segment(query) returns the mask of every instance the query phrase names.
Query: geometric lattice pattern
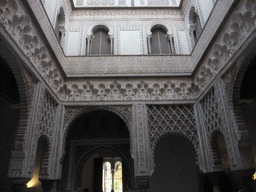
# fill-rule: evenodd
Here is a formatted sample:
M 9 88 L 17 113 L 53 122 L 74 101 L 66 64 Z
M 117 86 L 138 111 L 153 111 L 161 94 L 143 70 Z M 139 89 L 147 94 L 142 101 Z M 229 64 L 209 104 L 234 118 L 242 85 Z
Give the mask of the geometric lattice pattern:
M 55 117 L 56 110 L 57 106 L 57 103 L 48 95 L 50 94 L 45 93 L 43 101 L 41 115 L 40 124 L 39 135 L 45 134 L 46 135 L 50 138 L 52 135 Z
M 115 0 L 87 0 L 87 6 L 110 6 L 115 4 Z
M 85 0 L 77 0 L 76 5 L 78 6 L 82 6 L 83 5 L 83 1 Z
M 169 0 L 148 0 L 148 5 L 154 6 L 158 5 L 159 6 L 169 5 Z
M 221 116 L 219 115 L 218 104 L 216 100 L 214 89 L 213 87 L 209 92 L 202 100 L 200 103 L 203 109 L 205 123 L 207 128 L 207 133 L 209 137 L 210 135 L 210 133 L 214 130 L 221 130 L 222 127 Z
M 174 132 L 179 133 L 183 135 L 190 140 L 195 147 L 196 147 L 198 143 L 198 139 L 196 126 L 194 114 L 193 109 L 193 105 L 149 105 L 147 106 L 148 110 L 148 119 L 149 131 L 149 135 L 151 150 L 154 151 L 157 142 L 162 135 L 166 133 Z

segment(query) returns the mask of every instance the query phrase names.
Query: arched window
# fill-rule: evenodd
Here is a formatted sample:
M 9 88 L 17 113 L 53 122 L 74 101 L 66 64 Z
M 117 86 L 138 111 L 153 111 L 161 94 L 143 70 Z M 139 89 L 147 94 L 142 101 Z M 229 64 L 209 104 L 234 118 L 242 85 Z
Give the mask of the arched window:
M 96 26 L 93 31 L 93 35 L 87 38 L 87 54 L 92 55 L 108 55 L 113 54 L 113 38 L 110 37 L 108 33 L 109 33 L 109 30 L 104 26 Z
M 154 27 L 151 29 L 152 35 L 148 38 L 148 42 L 149 54 L 175 54 L 174 40 L 173 36 L 169 35 L 165 29 L 157 26 L 158 27 Z
M 117 192 L 122 192 L 122 187 L 123 189 L 122 182 L 122 163 L 119 161 L 115 163 L 115 167 L 114 182 L 114 191 Z
M 105 162 L 103 165 L 103 182 L 102 184 L 103 188 L 103 192 L 111 192 L 112 186 L 112 180 L 111 167 L 111 163 L 109 162 Z
M 58 15 L 56 20 L 55 27 L 55 32 L 57 37 L 60 43 L 62 40 L 63 34 L 65 30 L 65 14 L 63 8 L 61 7 Z
M 194 12 L 194 21 L 195 25 L 194 36 L 195 40 L 198 40 L 200 35 L 202 31 L 202 28 L 199 16 Z
M 112 162 L 107 161 L 103 164 L 103 168 L 102 187 L 102 191 L 105 192 L 111 192 L 111 190 L 114 190 L 116 192 L 123 192 L 123 188 L 122 173 L 122 163 L 119 161 L 113 160 L 109 160 Z
M 193 6 L 190 11 L 189 19 L 190 27 L 190 35 L 194 44 L 196 43 L 199 38 L 200 35 L 202 31 L 202 27 L 199 16 L 198 15 L 195 11 L 195 9 Z

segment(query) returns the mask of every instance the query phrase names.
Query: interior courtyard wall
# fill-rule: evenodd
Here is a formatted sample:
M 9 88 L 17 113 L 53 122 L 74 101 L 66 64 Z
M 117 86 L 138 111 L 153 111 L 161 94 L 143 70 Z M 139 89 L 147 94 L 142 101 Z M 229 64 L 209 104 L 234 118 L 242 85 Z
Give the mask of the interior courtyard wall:
M 179 6 L 180 2 L 180 0 L 157 0 L 159 1 L 145 0 L 142 1 L 138 0 L 130 0 L 126 1 L 122 0 L 105 0 L 97 2 L 90 0 L 74 0 L 73 2 L 75 7 L 100 7 L 104 6 L 117 7 L 115 6 L 129 7 L 150 6 L 172 6 L 176 7 Z
M 244 32 L 244 36 L 245 36 L 243 40 L 247 38 L 252 32 L 254 28 L 255 27 L 253 22 L 251 23 L 248 24 L 249 23 L 245 23 L 249 25 L 246 27 L 248 27 L 247 30 L 249 31 L 245 32 L 243 31 Z M 251 9 L 250 4 L 248 5 L 250 6 L 243 4 L 242 5 L 240 8 L 242 7 L 243 8 L 247 10 L 249 10 L 250 13 L 253 13 L 252 9 L 251 11 L 252 7 Z M 243 14 L 241 17 L 241 15 L 237 18 L 243 19 Z M 232 49 L 229 51 L 233 52 L 237 49 Z M 208 81 L 207 82 L 211 81 L 211 78 L 210 78 L 206 80 Z M 215 70 L 216 74 L 215 72 L 213 76 L 216 75 L 217 72 Z M 207 67 L 211 67 L 211 66 L 208 62 L 209 66 Z M 235 142 L 238 140 L 236 139 L 233 141 Z M 235 27 L 236 25 L 236 23 L 232 23 L 234 24 Z M 198 79 L 196 80 L 197 84 L 199 81 L 197 81 Z M 204 87 L 205 83 L 204 85 L 200 88 Z M 141 98 L 139 98 L 140 101 L 140 99 L 144 100 Z M 229 42 L 225 42 L 223 43 L 227 43 Z M 235 134 L 237 133 L 233 133 L 231 134 Z M 232 55 L 231 53 L 230 58 Z M 254 19 L 252 18 L 251 18 L 252 20 Z M 149 101 L 152 102 L 152 101 L 153 100 Z M 222 103 L 224 102 L 222 101 L 221 101 Z M 62 127 L 61 124 L 60 127 Z M 169 102 L 171 101 L 166 101 Z M 237 146 L 236 149 L 238 148 Z M 242 30 L 242 28 L 240 29 Z M 232 31 L 231 33 L 233 33 Z M 57 125 L 56 127 L 58 127 Z M 223 64 L 224 66 L 224 63 Z
M 160 16 L 160 19 L 148 19 L 147 21 L 138 19 L 130 19 L 127 15 L 127 19 L 118 19 L 117 21 L 105 19 L 101 19 L 101 22 L 90 21 L 90 19 L 85 17 L 78 20 L 71 20 L 69 26 L 67 30 L 67 35 L 66 39 L 67 43 L 65 48 L 67 56 L 76 55 L 86 55 L 86 38 L 92 34 L 88 34 L 88 29 L 93 28 L 90 26 L 94 26 L 101 25 L 109 26 L 113 29 L 114 47 L 114 55 L 123 54 L 121 50 L 124 49 L 127 43 L 124 39 L 120 39 L 122 38 L 121 33 L 130 32 L 139 33 L 139 36 L 135 39 L 131 36 L 131 40 L 140 41 L 140 50 L 135 54 L 141 54 L 143 55 L 148 54 L 148 47 L 147 43 L 148 31 L 149 26 L 159 25 L 163 24 L 167 26 L 171 29 L 170 34 L 174 36 L 175 48 L 177 50 L 176 54 L 189 54 L 190 52 L 189 43 L 186 43 L 189 41 L 188 36 L 184 22 L 182 17 L 178 16 L 178 17 L 174 23 L 174 19 L 170 17 L 164 18 L 164 16 Z M 109 10 L 109 14 L 111 14 L 112 10 Z

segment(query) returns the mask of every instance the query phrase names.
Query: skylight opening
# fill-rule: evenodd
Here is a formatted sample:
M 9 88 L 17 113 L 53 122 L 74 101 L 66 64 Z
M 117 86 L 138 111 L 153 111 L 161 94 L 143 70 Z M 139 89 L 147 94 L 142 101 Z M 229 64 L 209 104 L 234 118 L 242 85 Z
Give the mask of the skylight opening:
M 179 7 L 181 2 L 181 0 L 157 0 L 159 1 L 153 0 L 72 0 L 74 4 L 74 6 L 78 8 L 85 7 L 107 7 L 105 8 L 112 7 Z

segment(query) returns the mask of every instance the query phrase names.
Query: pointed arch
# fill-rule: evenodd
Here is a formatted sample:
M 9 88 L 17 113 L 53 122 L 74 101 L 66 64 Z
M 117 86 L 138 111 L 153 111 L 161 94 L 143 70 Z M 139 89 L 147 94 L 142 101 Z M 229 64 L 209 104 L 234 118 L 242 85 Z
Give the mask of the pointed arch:
M 16 133 L 17 133 L 14 138 L 13 150 L 16 151 L 24 151 L 25 149 L 26 137 L 26 133 L 28 128 L 30 115 L 30 112 L 32 101 L 30 93 L 32 91 L 31 88 L 31 84 L 29 84 L 27 77 L 28 76 L 26 72 L 21 65 L 15 58 L 16 58 L 8 49 L 5 44 L 5 43 L 0 40 L 1 49 L 0 50 L 0 55 L 8 66 L 12 72 L 17 84 L 19 95 L 19 104 L 20 116 L 18 128 Z
M 94 23 L 96 24 L 91 25 L 88 30 L 87 32 L 86 47 L 87 50 L 86 51 L 87 55 L 106 55 L 113 54 L 114 52 L 114 43 L 113 30 L 111 26 L 107 24 L 103 24 L 97 23 L 99 24 Z
M 199 185 L 197 176 L 199 169 L 196 163 L 196 151 L 193 145 L 190 140 L 185 137 L 181 134 L 173 133 L 165 133 L 160 139 L 157 144 L 156 148 L 154 152 L 154 159 L 155 165 L 154 172 L 151 177 L 149 185 L 150 185 L 152 191 L 167 191 L 171 188 L 175 191 L 199 191 L 200 186 Z
M 60 7 L 59 11 L 58 12 L 55 24 L 55 32 L 60 43 L 62 40 L 62 38 L 64 34 L 63 34 L 65 31 L 65 25 L 66 19 L 65 12 L 63 7 Z
M 180 131 L 173 131 L 171 132 L 167 132 L 163 134 L 155 140 L 156 145 L 153 146 L 152 151 L 152 155 L 153 161 L 154 163 L 154 158 L 155 148 L 158 142 L 163 138 L 169 135 L 177 135 L 182 137 L 189 141 L 193 147 L 196 153 L 195 154 L 195 158 L 197 162 L 198 160 L 200 155 L 199 154 L 198 147 L 197 143 L 193 142 L 193 140 L 191 138 Z
M 168 35 L 173 35 L 173 32 L 170 26 L 167 24 L 163 22 L 158 22 L 160 23 L 153 22 L 155 23 L 152 23 L 148 26 L 147 31 L 147 36 L 153 35 L 152 34 L 152 29 L 156 27 L 161 27 L 166 31 Z
M 64 125 L 62 141 L 62 153 L 64 157 L 65 152 L 67 135 L 69 130 L 69 129 L 74 121 L 83 115 L 87 113 L 88 113 L 99 110 L 107 111 L 111 112 L 116 115 L 123 120 L 128 130 L 130 139 L 131 146 L 132 148 L 132 136 L 131 119 L 130 119 L 126 116 L 123 114 L 119 112 L 114 109 L 112 109 L 108 107 L 95 107 L 91 108 L 81 108 L 75 111 L 76 112 L 71 112 L 74 114 L 69 118 Z
M 190 9 L 189 14 L 189 32 L 192 39 L 190 40 L 194 43 L 192 44 L 196 44 L 196 43 L 198 40 L 201 34 L 202 30 L 202 26 L 201 21 L 199 15 L 196 10 L 194 6 L 193 5 Z
M 114 34 L 114 31 L 112 26 L 107 23 L 94 23 L 88 28 L 87 32 L 87 36 L 89 36 L 93 35 L 94 31 L 98 29 L 99 28 L 103 28 L 108 31 L 108 35 L 111 36 L 115 35 Z
M 131 184 L 133 181 L 132 176 L 133 178 L 133 165 L 124 153 L 123 153 L 117 149 L 111 146 L 103 145 L 99 145 L 101 146 L 97 146 L 85 152 L 78 161 L 75 167 L 74 168 L 75 174 L 74 172 L 75 177 L 71 179 L 73 180 L 72 183 L 73 185 L 81 186 L 81 180 L 78 179 L 82 177 L 83 166 L 87 161 L 91 157 L 98 152 L 101 151 L 111 150 L 118 154 L 121 158 L 124 166 L 128 172 L 127 173 L 130 179 L 129 183 Z M 74 187 L 76 186 L 72 186 Z

